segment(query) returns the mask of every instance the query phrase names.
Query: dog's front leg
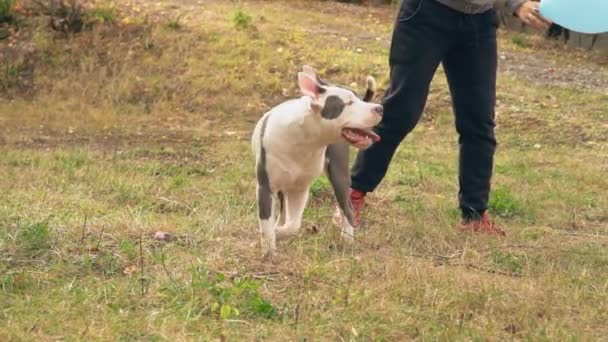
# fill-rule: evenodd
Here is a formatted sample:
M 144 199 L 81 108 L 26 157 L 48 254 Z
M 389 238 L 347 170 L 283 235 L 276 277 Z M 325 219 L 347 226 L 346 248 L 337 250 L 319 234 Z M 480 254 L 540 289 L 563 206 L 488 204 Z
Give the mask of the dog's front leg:
M 305 190 L 289 191 L 285 192 L 286 216 L 286 220 L 285 224 L 277 227 L 277 239 L 283 239 L 295 235 L 299 230 L 301 226 L 303 213 L 306 206 L 309 194 L 308 186 Z
M 338 203 L 334 217 L 334 221 L 341 226 L 341 235 L 347 241 L 352 241 L 354 236 L 353 217 L 352 207 L 349 196 L 350 180 L 350 173 L 348 168 L 349 164 L 349 145 L 342 143 L 329 145 L 326 152 L 326 156 L 328 160 L 327 167 L 327 174 L 334 190 L 335 196 Z

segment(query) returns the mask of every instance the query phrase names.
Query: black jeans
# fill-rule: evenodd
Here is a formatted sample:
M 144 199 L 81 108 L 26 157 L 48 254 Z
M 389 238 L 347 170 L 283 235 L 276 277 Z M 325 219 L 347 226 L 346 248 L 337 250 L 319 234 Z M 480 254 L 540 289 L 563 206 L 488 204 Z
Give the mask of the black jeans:
M 469 15 L 451 9 L 433 0 L 403 0 L 394 29 L 390 52 L 390 85 L 384 96 L 384 117 L 375 130 L 381 137 L 381 141 L 358 154 L 352 170 L 352 188 L 366 192 L 373 191 L 381 181 L 399 144 L 418 122 L 425 106 L 431 81 L 439 64 L 443 64 L 450 89 L 455 117 L 456 129 L 459 135 L 459 204 L 465 219 L 479 216 L 487 209 L 496 143 L 494 133 L 495 117 L 497 51 L 496 32 L 499 22 L 495 10 L 490 10 L 481 14 Z

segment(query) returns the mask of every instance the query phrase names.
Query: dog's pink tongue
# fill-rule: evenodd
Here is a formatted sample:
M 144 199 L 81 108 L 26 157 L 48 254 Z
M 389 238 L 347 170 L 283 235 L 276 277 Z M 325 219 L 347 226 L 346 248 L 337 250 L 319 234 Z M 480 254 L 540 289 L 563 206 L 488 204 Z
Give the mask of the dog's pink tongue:
M 374 132 L 370 130 L 371 131 L 367 132 L 372 140 L 373 142 L 377 142 L 381 140 L 381 137 L 377 134 Z

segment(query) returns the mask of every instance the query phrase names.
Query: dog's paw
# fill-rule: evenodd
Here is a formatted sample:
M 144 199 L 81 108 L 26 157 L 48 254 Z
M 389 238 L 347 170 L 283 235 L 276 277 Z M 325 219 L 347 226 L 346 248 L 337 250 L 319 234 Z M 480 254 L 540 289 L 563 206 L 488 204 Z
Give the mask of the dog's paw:
M 334 213 L 332 217 L 332 223 L 337 226 L 342 226 L 343 222 L 343 216 L 341 211 L 339 207 L 337 205 L 334 212 Z
M 262 257 L 262 261 L 268 263 L 272 263 L 274 254 L 273 251 L 267 251 L 263 253 Z
M 352 225 L 346 224 L 348 225 L 343 225 L 341 229 L 341 236 L 343 240 L 344 241 L 350 243 L 354 241 L 354 227 L 350 226 Z
M 276 249 L 276 245 L 275 241 L 268 239 L 261 238 L 262 256 L 264 260 L 272 259 L 272 255 L 273 255 Z

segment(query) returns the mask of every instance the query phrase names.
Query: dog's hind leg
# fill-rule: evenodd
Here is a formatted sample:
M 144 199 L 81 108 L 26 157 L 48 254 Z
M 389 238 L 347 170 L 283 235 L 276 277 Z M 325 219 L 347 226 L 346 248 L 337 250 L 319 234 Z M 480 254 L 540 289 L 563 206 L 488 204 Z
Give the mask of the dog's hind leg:
M 349 162 L 349 145 L 342 143 L 329 145 L 326 152 L 326 156 L 328 160 L 327 167 L 327 173 L 333 188 L 336 199 L 339 204 L 334 217 L 341 227 L 341 234 L 344 239 L 348 241 L 352 240 L 354 236 L 353 217 L 352 205 L 349 196 L 349 189 L 351 184 L 350 177 L 350 173 L 348 168 Z
M 266 167 L 266 150 L 262 147 L 259 159 L 257 160 L 256 171 L 257 184 L 256 193 L 258 208 L 258 213 L 261 237 L 262 250 L 264 258 L 271 259 L 273 253 L 276 248 L 276 234 L 273 219 L 273 199 L 269 176 Z
M 277 239 L 284 239 L 297 234 L 301 226 L 303 213 L 306 206 L 309 194 L 308 187 L 303 190 L 296 191 L 292 190 L 285 192 L 286 216 L 286 221 L 284 225 L 281 225 L 276 228 Z
M 270 189 L 262 184 L 258 184 L 257 189 L 258 214 L 259 218 L 259 224 L 261 236 L 261 243 L 263 256 L 266 258 L 271 258 L 273 253 L 276 248 L 276 236 L 272 213 L 272 195 Z

